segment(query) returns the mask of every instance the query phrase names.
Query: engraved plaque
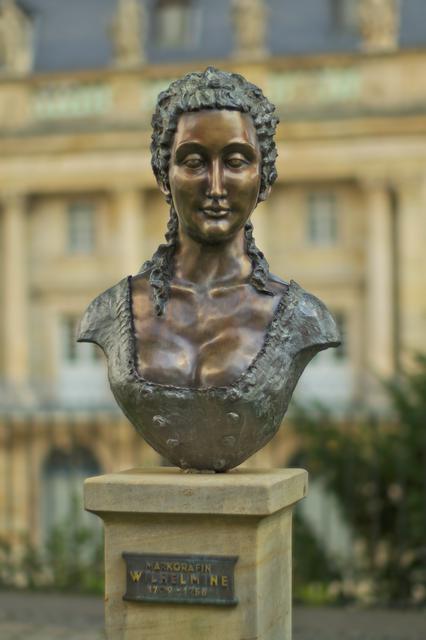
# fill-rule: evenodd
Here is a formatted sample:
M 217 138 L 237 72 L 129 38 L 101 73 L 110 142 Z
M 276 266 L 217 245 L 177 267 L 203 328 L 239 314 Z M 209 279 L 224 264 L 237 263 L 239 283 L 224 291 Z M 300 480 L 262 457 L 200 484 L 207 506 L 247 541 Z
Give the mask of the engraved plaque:
M 173 603 L 220 605 L 230 606 L 238 604 L 234 592 L 234 570 L 238 557 L 232 556 L 169 555 L 165 554 L 142 554 L 126 552 L 122 554 L 126 564 L 126 571 L 127 589 L 123 599 L 133 601 Z

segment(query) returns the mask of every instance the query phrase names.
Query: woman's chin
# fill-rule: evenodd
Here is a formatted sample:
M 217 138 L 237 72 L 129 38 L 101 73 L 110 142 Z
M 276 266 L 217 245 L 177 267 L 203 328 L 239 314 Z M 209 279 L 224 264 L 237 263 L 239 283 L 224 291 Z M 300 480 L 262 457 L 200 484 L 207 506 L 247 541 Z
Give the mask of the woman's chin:
M 228 242 L 237 237 L 242 228 L 240 226 L 236 227 L 227 220 L 222 218 L 222 219 L 204 221 L 204 223 L 195 229 L 187 229 L 188 235 L 194 240 L 202 244 L 219 244 L 223 242 Z

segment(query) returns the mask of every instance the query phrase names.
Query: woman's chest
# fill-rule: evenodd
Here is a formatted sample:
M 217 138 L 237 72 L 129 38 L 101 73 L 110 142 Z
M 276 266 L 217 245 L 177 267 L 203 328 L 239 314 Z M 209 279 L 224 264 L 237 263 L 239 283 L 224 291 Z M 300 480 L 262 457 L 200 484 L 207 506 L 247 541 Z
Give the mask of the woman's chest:
M 191 387 L 225 386 L 233 382 L 246 370 L 262 348 L 267 330 L 277 305 L 277 297 L 259 296 L 243 289 L 216 296 L 206 295 L 198 297 L 177 292 L 169 299 L 165 316 L 155 317 L 149 307 L 136 298 L 133 307 L 133 316 L 138 368 L 139 374 L 146 379 L 157 383 Z

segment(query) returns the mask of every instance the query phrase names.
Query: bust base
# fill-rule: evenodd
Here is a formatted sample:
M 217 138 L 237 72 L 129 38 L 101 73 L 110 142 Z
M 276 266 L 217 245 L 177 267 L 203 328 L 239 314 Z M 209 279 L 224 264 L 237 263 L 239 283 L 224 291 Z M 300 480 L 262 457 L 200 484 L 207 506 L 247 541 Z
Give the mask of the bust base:
M 95 513 L 105 522 L 105 566 L 106 580 L 105 609 L 107 638 L 111 640 L 138 640 L 143 637 L 152 640 L 218 638 L 229 640 L 253 639 L 260 640 L 291 640 L 291 545 L 292 507 L 307 493 L 307 472 L 299 469 L 261 470 L 238 469 L 221 475 L 185 474 L 176 469 L 155 468 L 131 470 L 88 479 L 85 483 L 85 508 Z M 185 603 L 161 602 L 139 602 L 124 600 L 128 575 L 123 553 L 191 556 L 217 556 L 238 557 L 235 567 L 235 597 L 239 604 L 225 606 L 200 603 L 200 598 Z M 175 580 L 185 583 L 191 576 L 178 574 Z M 225 579 L 225 592 L 229 583 Z

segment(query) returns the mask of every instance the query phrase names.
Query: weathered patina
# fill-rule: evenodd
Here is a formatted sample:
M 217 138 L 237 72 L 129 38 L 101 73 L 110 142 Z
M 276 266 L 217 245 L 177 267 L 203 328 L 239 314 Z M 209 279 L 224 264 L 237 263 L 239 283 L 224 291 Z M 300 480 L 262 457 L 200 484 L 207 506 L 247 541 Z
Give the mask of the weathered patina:
M 159 96 L 153 120 L 152 165 L 159 185 L 171 207 L 166 241 L 136 275 L 123 280 L 91 302 L 81 322 L 78 340 L 98 343 L 107 357 L 111 388 L 120 407 L 145 440 L 171 462 L 185 469 L 224 471 L 241 463 L 271 440 L 280 425 L 297 382 L 306 365 L 318 351 L 340 344 L 336 325 L 324 304 L 293 282 L 288 283 L 272 275 L 263 253 L 256 247 L 250 216 L 258 203 L 266 199 L 276 178 L 274 134 L 277 122 L 272 104 L 264 97 L 260 89 L 239 76 L 209 68 L 203 73 L 193 73 L 175 82 Z

